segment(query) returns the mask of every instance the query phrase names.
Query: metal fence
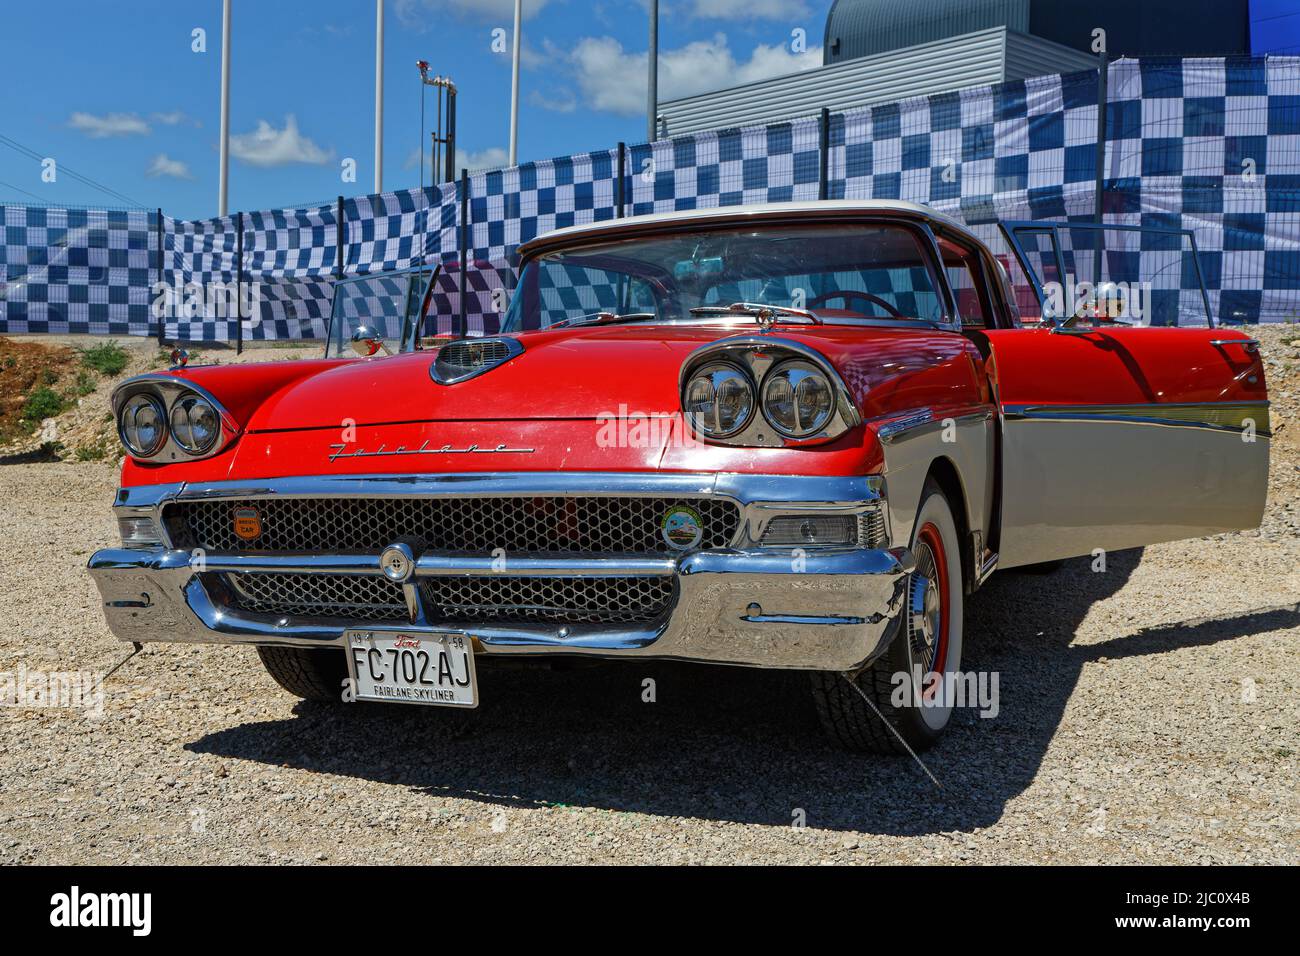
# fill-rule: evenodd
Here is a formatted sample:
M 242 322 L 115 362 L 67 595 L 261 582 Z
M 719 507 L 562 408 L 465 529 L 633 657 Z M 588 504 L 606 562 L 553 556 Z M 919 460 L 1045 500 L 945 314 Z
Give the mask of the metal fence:
M 1104 70 L 1033 78 L 752 128 L 724 130 L 552 159 L 470 176 L 430 188 L 357 197 L 310 207 L 242 213 L 220 219 L 184 221 L 141 210 L 64 210 L 4 205 L 4 241 L 0 248 L 0 332 L 74 331 L 157 335 L 181 341 L 322 337 L 335 278 L 443 262 L 435 295 L 437 332 L 495 332 L 503 297 L 492 292 L 512 289 L 516 246 L 550 229 L 622 216 L 733 204 L 833 198 L 891 198 L 924 203 L 965 221 L 1007 260 L 995 223 L 1002 219 L 1092 222 L 1100 211 L 1106 224 L 1193 230 L 1214 314 L 1225 322 L 1295 321 L 1300 313 L 1300 57 L 1118 60 Z M 1139 235 L 1107 255 L 1110 276 L 1152 285 L 1175 305 L 1158 313 L 1178 322 L 1199 278 L 1186 261 L 1174 265 L 1158 241 L 1147 248 Z M 251 298 L 251 317 L 240 323 L 229 304 L 231 295 Z

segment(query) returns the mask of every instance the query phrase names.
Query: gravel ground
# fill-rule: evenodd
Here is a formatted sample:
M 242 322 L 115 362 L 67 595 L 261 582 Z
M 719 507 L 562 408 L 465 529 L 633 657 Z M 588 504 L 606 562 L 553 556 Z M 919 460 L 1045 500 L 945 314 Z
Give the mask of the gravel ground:
M 569 671 L 486 671 L 479 676 L 484 705 L 474 714 L 374 705 L 340 708 L 296 702 L 270 681 L 250 648 L 150 645 L 107 681 L 102 715 L 71 709 L 0 709 L 0 863 L 583 863 L 1129 862 L 1152 863 L 1300 863 L 1297 733 L 1300 722 L 1300 550 L 1297 347 L 1284 330 L 1264 330 L 1277 427 L 1269 510 L 1263 530 L 1110 555 L 1104 574 L 1078 559 L 1048 577 L 1000 573 L 967 605 L 966 668 L 999 673 L 1001 710 L 992 720 L 966 710 L 924 762 L 943 785 L 940 791 L 910 759 L 845 756 L 822 742 L 800 675 L 687 666 L 601 665 Z M 84 564 L 91 551 L 113 541 L 113 465 L 63 462 L 0 466 L 0 520 L 8 545 L 0 570 L 0 671 L 107 671 L 130 650 L 109 635 Z M 657 703 L 641 702 L 645 677 L 657 680 Z

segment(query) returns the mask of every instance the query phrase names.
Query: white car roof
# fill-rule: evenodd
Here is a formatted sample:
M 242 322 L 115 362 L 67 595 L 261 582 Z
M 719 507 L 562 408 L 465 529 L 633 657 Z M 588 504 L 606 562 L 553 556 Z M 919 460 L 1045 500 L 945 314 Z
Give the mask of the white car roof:
M 894 216 L 941 224 L 975 242 L 981 242 L 964 224 L 925 205 L 899 200 L 858 200 L 846 199 L 736 205 L 631 216 L 565 227 L 538 236 L 519 246 L 519 255 L 528 255 L 540 248 L 567 244 L 573 240 L 608 236 L 613 237 L 674 224 L 690 226 L 716 222 L 730 222 L 761 219 L 767 221 L 783 219 L 797 220 L 820 216 L 851 219 L 855 216 Z

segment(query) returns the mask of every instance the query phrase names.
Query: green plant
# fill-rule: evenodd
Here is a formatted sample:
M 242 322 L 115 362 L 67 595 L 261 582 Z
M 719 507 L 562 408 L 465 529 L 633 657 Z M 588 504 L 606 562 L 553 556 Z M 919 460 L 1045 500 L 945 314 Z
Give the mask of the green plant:
M 23 411 L 23 418 L 33 424 L 54 416 L 62 412 L 66 406 L 65 399 L 58 393 L 46 386 L 37 386 L 28 396 Z
M 81 370 L 78 373 L 74 387 L 75 394 L 79 396 L 84 396 L 89 394 L 95 390 L 97 383 L 95 376 L 87 370 Z
M 104 442 L 100 441 L 92 444 L 80 446 L 76 449 L 75 456 L 78 461 L 96 461 L 104 459 L 108 455 L 108 450 Z
M 129 357 L 127 351 L 113 339 L 86 349 L 82 350 L 81 359 L 83 365 L 110 377 L 118 376 L 127 366 Z
M 45 385 L 54 385 L 58 380 L 58 373 L 53 369 L 47 368 L 42 370 L 41 377 Z

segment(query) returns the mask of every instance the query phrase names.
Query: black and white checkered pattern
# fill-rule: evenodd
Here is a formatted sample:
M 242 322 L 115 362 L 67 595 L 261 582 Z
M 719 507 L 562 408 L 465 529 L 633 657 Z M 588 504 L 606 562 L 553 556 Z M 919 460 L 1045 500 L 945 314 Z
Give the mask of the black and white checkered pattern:
M 1194 230 L 1215 315 L 1228 322 L 1295 320 L 1300 313 L 1300 57 L 1119 60 L 1110 66 L 1105 174 L 1107 223 Z M 1095 72 L 1035 78 L 902 101 L 831 115 L 828 169 L 831 198 L 895 198 L 922 202 L 962 219 L 1006 257 L 994 223 L 1009 219 L 1090 220 L 1093 212 L 1097 78 Z M 0 267 L 0 331 L 87 331 L 144 334 L 151 330 L 150 288 L 158 275 L 149 213 L 4 207 Z M 709 132 L 629 148 L 623 186 L 626 212 L 633 215 L 733 204 L 814 199 L 818 195 L 819 122 L 814 118 L 750 129 Z M 516 246 L 548 230 L 617 216 L 617 152 L 609 149 L 471 176 L 466 316 L 470 335 L 495 332 L 512 283 Z M 262 291 L 262 301 L 244 333 L 255 339 L 321 335 L 329 309 L 338 256 L 334 205 L 245 215 L 243 274 Z M 356 275 L 442 262 L 429 331 L 452 332 L 459 314 L 460 183 L 354 198 L 344 203 L 343 273 Z M 1108 267 L 1151 284 L 1155 321 L 1204 321 L 1189 256 L 1166 247 L 1161 237 L 1143 237 L 1117 249 Z M 164 220 L 163 278 L 178 287 L 234 282 L 235 237 L 233 218 L 199 221 Z M 184 340 L 234 338 L 234 317 L 182 311 L 167 318 L 166 335 Z M 565 312 L 601 302 L 601 293 L 573 275 L 565 288 L 546 291 Z M 1067 267 L 1089 270 L 1091 258 L 1072 250 Z
M 151 288 L 157 277 L 156 215 L 147 211 L 66 209 L 18 205 L 0 205 L 0 333 L 46 333 L 149 334 Z

